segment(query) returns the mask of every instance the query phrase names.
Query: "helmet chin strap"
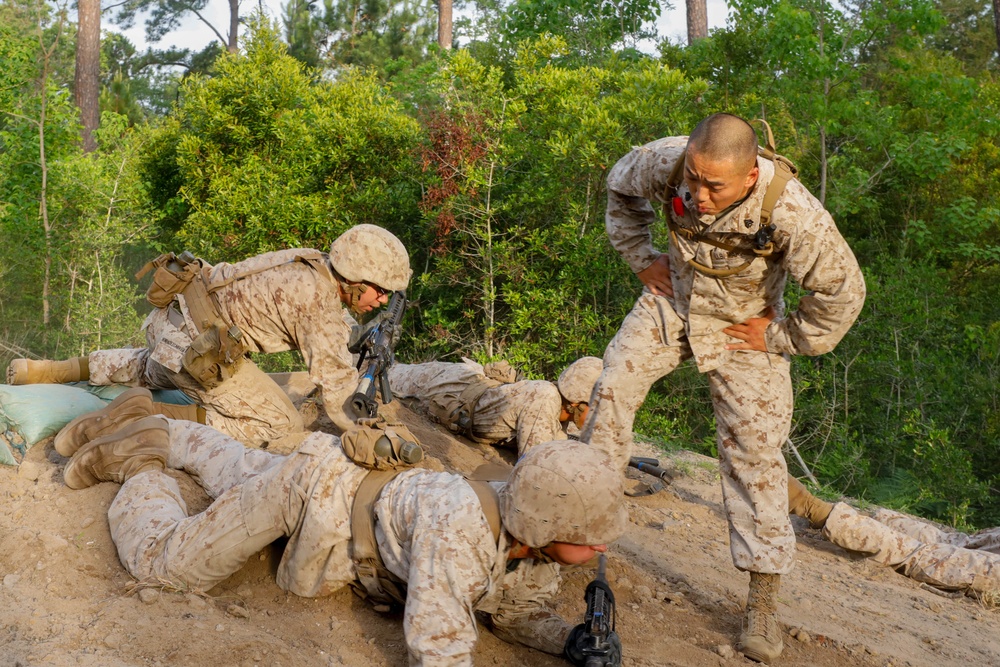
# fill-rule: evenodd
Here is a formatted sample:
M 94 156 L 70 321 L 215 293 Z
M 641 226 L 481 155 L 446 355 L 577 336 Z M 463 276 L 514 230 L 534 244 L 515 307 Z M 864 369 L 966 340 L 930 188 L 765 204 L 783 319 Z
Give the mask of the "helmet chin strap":
M 360 282 L 350 282 L 338 275 L 340 282 L 339 288 L 341 293 L 347 300 L 348 307 L 354 312 L 359 314 L 363 314 L 359 307 L 359 303 L 362 296 L 368 290 L 368 286 Z
M 529 551 L 530 557 L 541 563 L 554 563 L 555 561 L 552 557 L 542 551 L 542 548 L 536 548 L 532 547 Z

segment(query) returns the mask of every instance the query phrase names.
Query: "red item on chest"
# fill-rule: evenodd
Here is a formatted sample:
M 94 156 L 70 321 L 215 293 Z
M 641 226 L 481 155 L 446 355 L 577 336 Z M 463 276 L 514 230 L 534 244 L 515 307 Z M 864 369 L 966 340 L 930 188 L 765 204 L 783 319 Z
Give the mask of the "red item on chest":
M 677 196 L 672 198 L 672 204 L 673 212 L 678 216 L 683 216 L 685 211 L 683 201 L 681 197 Z

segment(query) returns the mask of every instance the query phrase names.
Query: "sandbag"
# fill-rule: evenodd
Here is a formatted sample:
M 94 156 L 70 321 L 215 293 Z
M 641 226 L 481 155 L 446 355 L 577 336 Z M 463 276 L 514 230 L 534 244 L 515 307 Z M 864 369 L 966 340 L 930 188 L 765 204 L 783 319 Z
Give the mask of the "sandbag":
M 0 385 L 0 464 L 17 465 L 22 461 L 28 449 L 39 441 L 54 435 L 67 424 L 78 416 L 103 408 L 107 404 L 96 396 L 78 387 L 59 384 L 35 384 L 31 385 Z

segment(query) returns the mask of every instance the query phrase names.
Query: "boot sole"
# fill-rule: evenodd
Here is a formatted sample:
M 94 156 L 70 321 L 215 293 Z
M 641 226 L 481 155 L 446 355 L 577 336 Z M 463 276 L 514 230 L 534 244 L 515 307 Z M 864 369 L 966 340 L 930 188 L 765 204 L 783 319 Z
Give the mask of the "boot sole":
M 169 437 L 166 427 L 166 420 L 161 416 L 148 416 L 125 426 L 114 433 L 93 440 L 80 448 L 63 470 L 64 481 L 68 487 L 77 490 L 90 487 L 102 481 L 124 482 L 121 471 L 107 472 L 103 475 L 94 474 L 95 464 L 106 458 L 117 459 L 116 463 L 119 468 L 130 459 L 138 457 L 148 457 L 151 462 L 158 461 L 165 469 L 167 453 L 166 447 L 141 443 L 128 442 L 131 437 L 138 437 L 145 431 L 163 431 L 165 439 Z M 109 444 L 111 448 L 105 455 L 93 456 L 98 449 Z M 120 446 L 130 451 L 127 456 L 123 456 Z
M 85 424 L 98 418 L 95 413 L 102 412 L 106 415 L 112 409 L 127 412 L 133 404 L 137 406 L 142 405 L 140 410 L 143 414 L 137 416 L 133 419 L 124 421 L 119 428 L 138 420 L 153 413 L 153 405 L 152 396 L 148 389 L 142 388 L 133 388 L 124 392 L 117 397 L 108 405 L 100 410 L 82 415 L 67 424 L 56 436 L 54 442 L 54 447 L 59 454 L 66 457 L 71 457 L 90 440 L 78 441 L 83 434 L 78 432 L 86 429 Z M 103 435 L 109 435 L 114 432 L 110 432 Z

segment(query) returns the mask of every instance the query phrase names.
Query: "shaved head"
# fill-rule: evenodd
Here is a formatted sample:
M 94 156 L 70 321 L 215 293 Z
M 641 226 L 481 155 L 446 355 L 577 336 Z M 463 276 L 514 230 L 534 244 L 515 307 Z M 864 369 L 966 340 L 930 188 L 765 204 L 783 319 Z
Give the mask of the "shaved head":
M 698 124 L 689 136 L 688 150 L 696 153 L 704 159 L 717 163 L 730 162 L 736 170 L 745 173 L 755 166 L 758 153 L 758 145 L 757 136 L 752 126 L 745 120 L 732 114 L 718 113 L 707 117 Z

